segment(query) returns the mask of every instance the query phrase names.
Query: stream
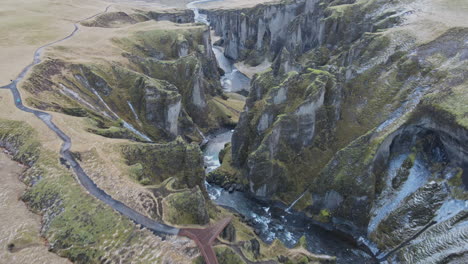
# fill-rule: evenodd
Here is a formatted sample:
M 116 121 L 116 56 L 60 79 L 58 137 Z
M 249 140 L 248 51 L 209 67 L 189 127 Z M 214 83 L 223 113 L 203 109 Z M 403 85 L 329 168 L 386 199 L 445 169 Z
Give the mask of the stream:
M 301 213 L 290 210 L 285 205 L 257 200 L 245 193 L 236 191 L 230 192 L 218 186 L 212 185 L 206 182 L 207 191 L 211 200 L 218 205 L 229 209 L 242 215 L 246 221 L 250 223 L 260 238 L 267 243 L 271 243 L 277 238 L 289 248 L 294 247 L 302 236 L 306 237 L 308 250 L 315 254 L 323 254 L 337 256 L 337 263 L 375 263 L 374 258 L 344 239 L 318 225 L 313 224 L 311 220 Z M 223 48 L 218 46 L 212 46 L 219 66 L 225 73 L 221 78 L 221 83 L 225 92 L 235 92 L 239 93 L 248 92 L 250 88 L 250 79 L 236 68 L 233 61 L 225 56 Z M 206 175 L 220 166 L 219 154 L 226 144 L 230 142 L 234 130 L 224 129 L 206 137 L 207 142 L 203 147 Z M 194 11 L 196 21 L 210 25 L 206 15 L 200 13 L 195 4 L 213 1 L 211 0 L 203 0 L 190 3 L 186 6 Z
M 229 92 L 241 93 L 243 95 L 247 95 L 250 88 L 250 79 L 244 74 L 237 69 L 234 65 L 234 61 L 228 58 L 224 54 L 224 48 L 217 46 L 213 46 L 213 51 L 215 55 L 218 62 L 219 67 L 224 71 L 224 75 L 221 78 L 221 83 L 224 91 Z
M 224 75 L 220 79 L 224 91 L 227 92 L 239 93 L 243 95 L 247 95 L 250 88 L 250 79 L 236 68 L 232 59 L 228 58 L 224 55 L 224 48 L 219 46 L 214 46 L 214 44 L 212 49 L 217 61 L 220 68 L 224 71 Z M 221 0 L 199 0 L 187 4 L 187 8 L 191 9 L 195 15 L 195 21 L 209 25 L 209 22 L 206 15 L 199 12 L 199 10 L 196 6 L 196 4 L 217 1 L 223 1 Z

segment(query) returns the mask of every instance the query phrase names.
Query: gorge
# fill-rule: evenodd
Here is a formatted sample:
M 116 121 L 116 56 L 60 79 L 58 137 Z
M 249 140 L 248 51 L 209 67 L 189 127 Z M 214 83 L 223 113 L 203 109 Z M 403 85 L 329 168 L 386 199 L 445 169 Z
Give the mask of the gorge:
M 438 96 L 428 95 L 439 89 L 466 84 L 466 75 L 452 73 L 466 67 L 466 40 L 455 33 L 445 33 L 435 40 L 418 47 L 417 41 L 399 32 L 385 34 L 387 28 L 397 27 L 403 21 L 411 21 L 411 14 L 421 12 L 420 2 L 407 6 L 389 4 L 385 6 L 387 13 L 382 15 L 378 1 L 367 3 L 350 1 L 346 4 L 323 8 L 313 1 L 296 1 L 274 5 L 265 4 L 252 9 L 206 11 L 215 33 L 222 36 L 226 56 L 236 60 L 244 60 L 255 66 L 266 60 L 273 61 L 272 70 L 260 74 L 254 78 L 246 107 L 234 132 L 232 143 L 223 159 L 232 152 L 227 165 L 210 175 L 211 181 L 226 186 L 242 184 L 243 188 L 258 198 L 278 200 L 294 206 L 316 220 L 327 222 L 369 247 L 379 261 L 437 262 L 454 257 L 452 250 L 424 255 L 451 243 L 466 248 L 466 233 L 465 224 L 467 206 L 466 197 L 458 194 L 457 187 L 466 190 L 466 161 L 465 130 L 459 121 L 450 117 L 451 111 L 439 106 L 444 99 L 433 101 Z M 460 62 L 442 70 L 437 62 L 428 57 L 437 55 L 441 42 L 450 50 L 444 58 Z M 389 95 L 401 93 L 400 89 L 406 90 L 400 99 L 392 102 Z M 372 84 L 378 91 L 363 90 L 365 84 Z M 342 112 L 345 107 L 356 107 L 354 112 Z M 360 22 L 347 29 L 351 19 Z M 444 77 L 431 75 L 441 71 L 447 73 Z M 374 108 L 385 101 L 387 109 Z M 304 174 L 316 177 L 304 182 Z M 454 188 L 453 181 L 458 177 L 460 185 Z M 452 78 L 457 79 L 456 84 L 445 83 Z M 466 253 L 457 254 L 461 259 L 466 260 Z M 337 150 L 331 160 L 324 158 Z M 360 12 L 366 12 L 371 15 L 360 16 Z M 450 40 L 460 44 L 447 45 Z M 375 74 L 383 73 L 379 79 Z M 448 232 L 443 236 L 438 232 Z
M 31 210 L 41 216 L 40 238 L 46 240 L 50 251 L 75 263 L 204 263 L 191 240 L 172 237 L 185 227 L 213 224 L 227 217 L 233 220 L 214 243 L 218 263 L 465 263 L 468 259 L 468 132 L 467 112 L 468 26 L 464 18 L 468 12 L 468 5 L 462 0 L 384 0 L 199 1 L 91 1 L 92 8 L 74 24 L 72 33 L 59 41 L 51 39 L 34 53 L 34 62 L 25 68 L 18 77 L 0 91 L 0 146 L 8 150 L 12 158 L 26 166 L 19 179 L 28 186 L 21 198 Z M 9 238 L 0 240 L 19 249 L 27 248 L 27 241 Z M 19 253 L 7 250 L 6 257 Z
M 325 227 L 313 223 L 304 215 L 297 213 L 292 213 L 283 205 L 260 201 L 248 196 L 232 187 L 224 189 L 218 186 L 206 183 L 208 193 L 212 201 L 221 206 L 231 209 L 240 214 L 256 229 L 261 239 L 267 243 L 272 243 L 276 238 L 287 246 L 292 248 L 298 243 L 303 235 L 306 239 L 309 249 L 312 253 L 337 256 L 337 263 L 351 263 L 355 262 L 374 263 L 372 252 L 366 247 L 367 253 L 361 250 L 355 241 L 347 241 Z M 223 130 L 207 136 L 206 143 L 203 147 L 205 164 L 207 174 L 215 170 L 220 166 L 219 159 L 219 153 L 224 149 L 225 145 L 230 143 L 234 130 Z M 224 56 L 221 48 L 214 46 L 213 51 L 215 52 L 218 63 L 224 72 L 221 81 L 225 92 L 241 92 L 245 89 L 235 89 L 233 84 L 246 83 L 242 86 L 248 86 L 247 77 L 239 72 L 232 61 Z M 196 1 L 186 6 L 194 11 L 196 21 L 210 25 L 207 19 L 194 4 L 207 1 Z

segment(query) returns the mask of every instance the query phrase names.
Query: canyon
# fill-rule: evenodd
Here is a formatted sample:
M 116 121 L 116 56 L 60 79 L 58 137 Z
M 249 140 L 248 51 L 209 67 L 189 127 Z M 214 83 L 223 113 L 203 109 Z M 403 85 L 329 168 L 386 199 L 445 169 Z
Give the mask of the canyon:
M 26 59 L 18 56 L 18 64 L 0 75 L 5 86 L 0 89 L 0 145 L 23 169 L 12 169 L 7 180 L 12 183 L 16 177 L 26 185 L 25 191 L 18 187 L 21 222 L 28 223 L 32 236 L 25 242 L 21 238 L 23 230 L 1 229 L 10 236 L 0 240 L 1 244 L 17 246 L 18 250 L 7 247 L 2 254 L 11 259 L 22 259 L 30 252 L 42 258 L 55 252 L 56 262 L 91 263 L 204 263 L 196 246 L 190 239 L 174 236 L 180 228 L 209 225 L 229 216 L 233 220 L 221 234 L 214 247 L 219 263 L 465 263 L 468 259 L 468 195 L 468 82 L 468 25 L 464 18 L 468 13 L 468 5 L 462 0 L 380 0 L 196 1 L 88 1 L 76 6 L 59 6 L 47 0 L 34 0 L 33 7 L 76 10 L 70 32 L 60 37 L 49 35 L 42 43 L 17 43 L 10 52 L 40 47 L 34 55 L 34 61 L 10 82 L 6 82 Z M 51 15 L 49 21 L 71 22 Z M 45 24 L 38 24 L 43 33 L 47 31 Z M 7 170 L 16 164 L 8 159 Z M 24 205 L 38 216 L 25 211 Z

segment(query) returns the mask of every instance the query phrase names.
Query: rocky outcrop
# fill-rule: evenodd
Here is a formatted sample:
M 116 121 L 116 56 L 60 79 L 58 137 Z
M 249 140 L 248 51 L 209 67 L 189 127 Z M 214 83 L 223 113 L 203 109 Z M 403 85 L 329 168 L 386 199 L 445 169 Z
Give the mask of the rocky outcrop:
M 161 128 L 165 131 L 169 132 L 172 136 L 178 136 L 178 120 L 181 110 L 181 97 L 176 87 L 168 83 L 162 82 L 167 87 L 163 90 L 158 89 L 156 86 L 152 86 L 142 82 L 143 87 L 139 87 L 136 89 L 141 89 L 145 92 L 144 101 L 146 102 L 145 109 L 151 109 L 151 111 L 146 111 L 145 119 L 156 126 L 162 126 Z
M 142 69 L 142 71 L 151 77 L 157 79 L 165 80 L 173 84 L 177 87 L 182 99 L 181 102 L 186 113 L 189 113 L 190 121 L 180 122 L 179 127 L 183 130 L 193 130 L 193 124 L 191 128 L 186 126 L 192 121 L 201 128 L 209 130 L 219 126 L 217 118 L 218 114 L 210 101 L 212 97 L 221 93 L 219 79 L 219 75 L 216 61 L 211 46 L 209 31 L 201 28 L 197 32 L 197 37 L 195 38 L 188 35 L 189 39 L 182 35 L 176 35 L 177 39 L 175 44 L 167 52 L 161 53 L 162 49 L 158 49 L 158 53 L 157 58 L 153 58 L 146 48 L 141 54 L 129 54 L 130 61 Z M 183 132 L 179 134 L 188 134 Z M 147 45 L 151 45 L 150 41 Z
M 435 34 L 423 42 L 418 42 L 400 23 L 417 12 L 409 6 L 381 1 L 334 1 L 330 3 L 322 1 L 295 1 L 240 10 L 216 10 L 208 12 L 213 28 L 223 39 L 227 55 L 238 60 L 256 58 L 250 63 L 255 65 L 267 58 L 273 61 L 271 70 L 257 75 L 254 79 L 245 110 L 233 135 L 231 161 L 211 174 L 227 181 L 247 182 L 250 192 L 261 198 L 280 200 L 289 204 L 299 198 L 294 208 L 303 210 L 316 220 L 330 222 L 337 228 L 355 236 L 368 239 L 368 244 L 380 250 L 378 258 L 396 262 L 405 260 L 414 263 L 446 258 L 463 259 L 466 253 L 458 247 L 467 234 L 460 220 L 468 208 L 466 197 L 468 187 L 466 145 L 468 127 L 466 119 L 467 107 L 462 103 L 466 98 L 466 87 L 467 49 L 465 43 L 468 37 L 466 28 L 449 28 L 441 35 Z M 434 236 L 442 230 L 451 234 L 439 240 Z M 441 255 L 431 256 L 427 254 L 436 248 Z
M 241 60 L 253 56 L 260 60 L 262 56 L 270 57 L 270 59 L 280 52 L 290 34 L 294 32 L 292 38 L 301 37 L 296 35 L 297 31 L 300 27 L 293 29 L 288 27 L 288 25 L 299 22 L 298 14 L 312 13 L 314 7 L 310 4 L 306 5 L 304 1 L 291 2 L 293 3 L 283 4 L 261 5 L 252 9 L 208 11 L 208 17 L 216 34 L 222 37 L 225 48 L 225 55 L 230 58 L 237 60 Z M 310 26 L 308 28 L 312 30 Z
M 194 22 L 194 13 L 190 10 L 174 10 L 165 12 L 159 11 L 150 11 L 146 13 L 140 11 L 140 13 L 142 13 L 151 19 L 158 21 L 170 21 L 176 23 L 190 23 Z
M 205 201 L 205 198 L 201 190 L 198 187 L 191 190 L 183 192 L 171 194 L 171 195 L 164 199 L 165 210 L 164 211 L 164 220 L 170 223 L 178 225 L 188 225 L 193 224 L 204 225 L 209 223 L 209 218 Z
M 288 73 L 288 77 L 277 86 L 273 86 L 278 80 L 271 71 L 258 76 L 253 82 L 251 93 L 246 105 L 248 111 L 243 113 L 238 126 L 233 134 L 232 147 L 233 159 L 237 166 L 246 168 L 251 192 L 260 197 L 267 198 L 278 192 L 279 188 L 288 188 L 290 178 L 284 163 L 289 163 L 294 155 L 312 143 L 315 135 L 316 116 L 319 109 L 323 106 L 326 89 L 332 89 L 334 85 L 333 77 L 326 72 L 310 69 L 304 75 L 293 72 Z
M 197 186 L 204 191 L 203 158 L 200 149 L 197 144 L 186 144 L 180 137 L 176 140 L 167 144 L 127 144 L 121 146 L 121 151 L 130 169 L 133 178 L 145 185 L 158 185 L 170 178 L 172 178 L 176 181 L 172 184 L 174 188 L 193 188 Z

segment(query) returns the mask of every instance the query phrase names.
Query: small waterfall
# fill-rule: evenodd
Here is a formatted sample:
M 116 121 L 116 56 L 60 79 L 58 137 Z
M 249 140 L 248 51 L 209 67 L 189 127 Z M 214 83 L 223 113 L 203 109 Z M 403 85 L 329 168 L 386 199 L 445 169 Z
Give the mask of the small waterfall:
M 145 140 L 149 142 L 153 141 L 147 136 L 138 130 L 130 124 L 118 116 L 108 105 L 103 99 L 97 91 L 89 84 L 88 80 L 84 77 L 82 76 L 86 76 L 81 68 L 81 74 L 83 75 L 75 75 L 76 78 L 88 89 L 92 92 L 113 116 L 117 119 L 121 120 L 123 123 L 124 127 L 128 129 Z M 131 107 L 132 109 L 133 111 L 133 107 Z
M 207 16 L 203 14 L 200 14 L 199 10 L 196 6 L 196 4 L 207 2 L 217 1 L 215 0 L 201 0 L 197 1 L 191 2 L 186 5 L 187 8 L 192 10 L 194 13 L 194 18 L 195 22 L 198 22 L 203 23 L 207 25 L 209 25 L 209 23 L 207 19 Z
M 295 206 L 298 201 L 301 200 L 308 190 L 307 188 L 297 199 L 290 204 L 290 205 L 285 211 L 289 213 L 291 209 Z
M 204 146 L 207 142 L 208 144 L 208 137 L 207 139 L 201 130 L 200 130 L 198 126 L 195 126 L 196 129 L 199 134 L 202 138 L 202 143 L 199 145 Z
M 224 91 L 229 92 L 246 92 L 250 90 L 250 79 L 246 75 L 241 72 L 235 67 L 234 62 L 227 58 L 224 54 L 223 48 L 213 46 L 212 49 L 215 55 L 217 62 L 221 69 L 225 72 L 220 81 L 222 85 Z M 196 5 L 197 4 L 216 1 L 222 1 L 220 0 L 200 0 L 198 1 L 190 2 L 186 7 L 194 12 L 194 20 L 197 22 L 203 23 L 210 27 L 210 22 L 209 22 L 206 14 L 201 14 L 198 9 Z
M 103 115 L 109 118 L 111 118 L 111 116 L 107 113 L 103 111 L 102 111 L 86 101 L 80 95 L 74 91 L 70 89 L 61 83 L 59 84 L 62 89 L 58 91 L 67 96 L 72 97 L 76 100 L 84 104 L 91 109 L 102 114 Z

